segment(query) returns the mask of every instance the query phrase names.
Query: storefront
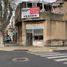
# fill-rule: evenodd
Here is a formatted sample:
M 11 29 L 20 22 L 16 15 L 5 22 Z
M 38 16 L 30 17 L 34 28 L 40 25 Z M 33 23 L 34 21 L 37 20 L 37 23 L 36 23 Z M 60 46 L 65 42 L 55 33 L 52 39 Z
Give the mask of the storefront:
M 26 46 L 44 46 L 45 45 L 45 42 L 47 38 L 47 22 L 44 19 L 43 20 L 37 20 L 36 22 L 32 20 L 30 21 L 28 20 L 23 23 L 25 24 L 25 27 L 24 27 L 25 29 L 24 29 L 25 31 L 22 32 L 22 34 L 23 34 L 23 32 L 25 32 L 25 35 L 22 35 L 22 39 L 23 39 L 23 41 L 25 41 L 27 43 L 25 44 Z M 26 39 L 24 40 L 24 39 Z M 23 26 L 23 25 L 22 26 Z M 26 40 L 26 41 L 25 40 Z
M 39 20 L 41 19 L 37 20 L 33 21 L 35 20 L 27 20 L 23 22 L 19 22 L 22 23 L 22 26 L 19 27 L 20 26 L 17 26 L 18 28 L 18 33 L 19 37 L 18 35 L 18 40 L 17 40 L 19 44 L 19 45 L 28 46 L 44 46 L 47 38 L 47 21 L 46 23 L 45 19 Z
M 40 26 L 38 26 L 34 25 L 30 27 L 26 27 L 26 45 L 30 46 L 34 45 L 32 46 L 42 46 L 43 44 L 43 33 L 44 27 Z

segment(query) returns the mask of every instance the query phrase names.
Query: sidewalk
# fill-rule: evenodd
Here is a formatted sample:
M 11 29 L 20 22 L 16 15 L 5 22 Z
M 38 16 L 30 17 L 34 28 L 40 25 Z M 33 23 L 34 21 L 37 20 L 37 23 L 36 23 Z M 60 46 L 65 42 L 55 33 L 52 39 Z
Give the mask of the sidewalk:
M 67 47 L 29 47 L 17 46 L 10 46 L 8 47 L 0 47 L 0 51 L 17 51 L 18 50 L 25 51 L 38 52 L 49 52 L 58 51 L 67 50 Z
M 36 52 L 49 52 L 62 51 L 67 51 L 67 47 L 38 47 L 40 48 L 35 48 L 29 49 L 29 51 Z

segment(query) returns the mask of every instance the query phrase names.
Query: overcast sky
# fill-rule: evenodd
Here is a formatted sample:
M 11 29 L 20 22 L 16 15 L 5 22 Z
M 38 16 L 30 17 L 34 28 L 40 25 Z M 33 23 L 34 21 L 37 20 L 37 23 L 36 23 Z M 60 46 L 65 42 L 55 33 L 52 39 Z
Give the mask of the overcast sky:
M 23 1 L 37 1 L 35 0 L 16 0 L 16 4 L 17 4 Z M 51 3 L 57 1 L 55 0 L 39 0 L 42 1 Z

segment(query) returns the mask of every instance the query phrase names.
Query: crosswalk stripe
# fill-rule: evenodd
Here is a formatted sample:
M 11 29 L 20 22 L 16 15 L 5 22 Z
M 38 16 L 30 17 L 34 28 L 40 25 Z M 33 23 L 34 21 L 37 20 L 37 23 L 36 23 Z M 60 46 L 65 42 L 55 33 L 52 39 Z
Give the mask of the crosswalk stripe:
M 56 56 L 48 57 L 46 58 L 51 59 L 62 58 L 67 57 L 67 56 L 63 55 L 64 56 Z
M 61 56 L 62 54 L 56 54 L 56 55 L 45 55 L 45 56 L 52 56 L 53 57 L 54 56 L 55 57 L 55 56 Z M 64 55 L 64 54 L 63 54 Z
M 40 55 L 42 57 L 47 57 L 48 59 L 57 58 L 63 57 L 67 57 L 67 56 L 64 55 L 66 54 L 60 54 L 62 53 L 58 54 L 60 53 L 52 53 L 54 54 L 45 53 L 47 54 L 43 53 L 35 53 L 31 52 L 31 54 L 38 55 L 39 56 Z M 58 57 L 59 56 L 61 57 Z
M 67 58 L 63 58 L 59 59 L 53 59 L 58 62 L 67 61 Z
M 51 59 L 57 62 L 62 62 L 63 64 L 67 64 L 67 54 L 65 53 L 56 53 L 58 52 L 54 53 L 42 53 L 30 52 L 30 54 L 38 55 L 39 56 L 44 57 L 48 59 Z
M 32 53 L 30 54 L 41 55 L 49 56 L 53 56 L 56 55 L 54 56 L 59 55 L 66 55 L 64 54 L 48 54 L 42 53 L 44 54 L 40 53 Z
M 55 58 L 61 56 L 62 56 L 67 57 L 67 55 L 65 56 L 65 54 L 57 54 L 55 55 L 39 55 L 43 57 L 45 57 L 43 56 L 50 58 Z
M 63 62 L 63 64 L 67 64 L 67 62 Z

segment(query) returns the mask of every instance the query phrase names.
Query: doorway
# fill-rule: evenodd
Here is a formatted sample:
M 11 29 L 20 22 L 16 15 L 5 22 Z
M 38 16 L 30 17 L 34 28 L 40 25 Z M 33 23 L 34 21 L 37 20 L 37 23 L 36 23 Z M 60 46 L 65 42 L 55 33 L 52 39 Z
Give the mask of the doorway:
M 26 33 L 26 45 L 28 46 L 32 46 L 32 33 Z

